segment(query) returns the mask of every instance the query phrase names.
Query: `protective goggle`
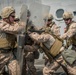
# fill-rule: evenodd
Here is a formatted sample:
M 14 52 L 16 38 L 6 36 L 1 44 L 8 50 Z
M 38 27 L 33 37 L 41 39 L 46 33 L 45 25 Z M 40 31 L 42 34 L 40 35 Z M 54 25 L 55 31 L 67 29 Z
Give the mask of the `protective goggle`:
M 64 21 L 68 21 L 70 18 L 66 19 L 64 19 Z

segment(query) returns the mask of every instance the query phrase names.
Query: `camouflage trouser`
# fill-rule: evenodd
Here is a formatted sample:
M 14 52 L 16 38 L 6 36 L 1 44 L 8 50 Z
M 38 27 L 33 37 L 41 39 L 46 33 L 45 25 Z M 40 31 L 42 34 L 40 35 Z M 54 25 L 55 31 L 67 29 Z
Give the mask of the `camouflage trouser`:
M 36 69 L 34 65 L 34 62 L 27 61 L 27 65 L 28 71 L 30 75 L 38 75 L 36 73 Z
M 67 63 L 66 69 L 67 68 L 69 75 L 76 75 L 76 61 L 71 65 L 73 66 L 69 66 Z
M 69 74 L 70 75 L 76 75 L 76 60 L 75 63 L 74 61 L 72 65 L 69 65 L 67 62 L 66 67 Z M 72 47 L 73 48 L 71 49 L 76 51 L 76 46 L 73 45 Z
M 60 66 L 57 62 L 59 62 L 59 63 L 63 63 L 63 59 L 62 56 L 60 56 L 56 59 L 56 61 L 53 61 L 51 63 L 48 61 L 44 68 L 43 68 L 43 75 L 52 75 Z M 48 63 L 50 64 L 47 66 Z M 56 62 L 56 61 L 58 61 Z
M 3 73 L 5 69 L 5 65 L 8 67 L 8 71 L 10 75 L 19 75 L 20 69 L 17 61 L 12 59 L 13 57 L 12 52 L 7 52 L 9 53 L 0 53 L 0 74 L 2 74 Z
M 26 60 L 26 67 L 28 68 L 27 72 L 28 71 L 30 75 L 37 75 L 35 66 L 34 65 L 34 57 L 32 53 L 30 54 L 29 54 Z

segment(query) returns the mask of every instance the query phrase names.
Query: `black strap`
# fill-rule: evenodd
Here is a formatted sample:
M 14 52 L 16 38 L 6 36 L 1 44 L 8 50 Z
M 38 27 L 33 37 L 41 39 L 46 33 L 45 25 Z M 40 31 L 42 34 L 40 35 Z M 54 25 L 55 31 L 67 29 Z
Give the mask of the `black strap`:
M 11 51 L 13 49 L 9 48 L 11 49 L 0 48 L 0 52 L 3 53 L 7 53 Z

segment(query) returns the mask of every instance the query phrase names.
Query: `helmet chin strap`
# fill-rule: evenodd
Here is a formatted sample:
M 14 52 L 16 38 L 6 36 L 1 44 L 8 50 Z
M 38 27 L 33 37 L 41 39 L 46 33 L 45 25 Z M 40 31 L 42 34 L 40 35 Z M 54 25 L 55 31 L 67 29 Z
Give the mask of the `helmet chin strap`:
M 8 23 L 10 24 L 14 23 L 13 22 L 12 23 L 9 17 L 8 18 Z
M 11 24 L 11 22 L 9 18 L 9 16 L 6 22 L 10 24 Z
M 8 16 L 8 23 L 11 24 L 11 22 Z

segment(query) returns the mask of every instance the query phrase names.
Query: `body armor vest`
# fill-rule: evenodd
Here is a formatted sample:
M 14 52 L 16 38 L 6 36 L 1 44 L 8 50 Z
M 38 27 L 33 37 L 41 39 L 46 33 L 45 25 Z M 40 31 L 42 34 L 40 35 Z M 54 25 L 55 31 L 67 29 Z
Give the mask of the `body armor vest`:
M 68 47 L 72 44 L 76 45 L 76 35 L 74 35 L 74 36 L 70 38 L 67 40 L 66 41 L 67 47 Z M 76 22 L 72 22 L 67 28 L 67 29 L 66 33 L 68 31 L 71 24 L 76 23 Z
M 60 38 L 53 34 L 50 27 L 49 27 L 45 29 L 45 33 L 47 33 L 51 35 L 55 38 L 55 41 L 51 48 L 48 50 L 48 48 L 43 44 L 41 44 L 41 46 L 44 50 L 45 54 L 49 57 L 50 57 L 49 53 L 54 57 L 58 55 L 60 51 L 60 49 L 62 46 L 62 40 Z M 51 26 L 52 27 L 54 24 L 51 25 Z
M 14 48 L 15 44 L 17 40 L 16 41 L 16 36 L 12 34 L 6 33 L 2 31 L 0 31 L 0 48 L 6 48 L 4 49 Z M 2 23 L 5 25 L 7 23 Z
M 0 39 L 0 48 L 14 48 L 16 42 L 14 41 L 16 41 L 16 37 L 14 35 L 6 33 L 1 33 L 1 35 L 4 34 L 6 36 L 1 38 Z
M 62 54 L 62 55 L 64 59 L 69 65 L 73 65 L 73 64 L 76 60 L 76 53 L 75 49 L 76 47 L 74 46 L 75 48 L 72 47 L 71 49 L 68 49 L 69 46 L 73 44 L 73 45 L 76 45 L 76 38 L 75 37 L 76 35 L 75 35 L 70 38 L 66 40 L 66 48 L 69 50 L 64 50 Z M 75 23 L 76 22 L 73 22 L 69 25 L 68 25 L 66 33 L 68 31 L 71 24 Z

